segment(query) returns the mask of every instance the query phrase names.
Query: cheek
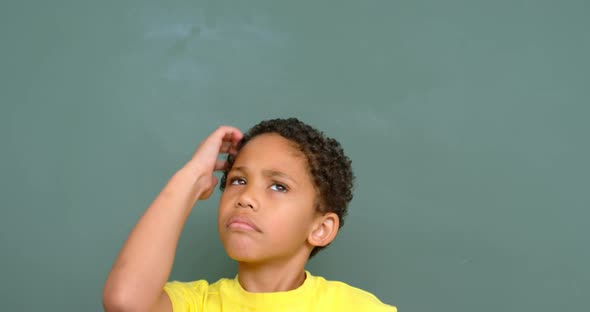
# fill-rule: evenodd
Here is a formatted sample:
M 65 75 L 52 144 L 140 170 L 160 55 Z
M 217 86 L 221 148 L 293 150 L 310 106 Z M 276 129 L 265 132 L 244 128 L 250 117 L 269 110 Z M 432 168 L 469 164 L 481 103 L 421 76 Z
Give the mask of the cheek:
M 218 206 L 218 218 L 220 219 L 225 215 L 232 211 L 234 200 L 232 194 L 226 190 L 221 196 Z
M 294 205 L 289 207 L 284 207 L 278 211 L 269 215 L 269 224 L 273 229 L 273 231 L 279 235 L 293 233 L 302 233 L 307 231 L 313 219 L 313 214 L 308 211 L 309 207 Z

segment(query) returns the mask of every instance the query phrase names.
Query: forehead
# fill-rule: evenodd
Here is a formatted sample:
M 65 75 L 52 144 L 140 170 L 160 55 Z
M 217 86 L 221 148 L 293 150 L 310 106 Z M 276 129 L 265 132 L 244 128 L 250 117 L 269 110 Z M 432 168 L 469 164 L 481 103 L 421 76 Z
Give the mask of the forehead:
M 290 172 L 303 170 L 307 173 L 307 161 L 304 154 L 297 148 L 296 144 L 285 138 L 277 134 L 271 133 L 259 135 L 249 140 L 239 152 L 233 166 L 245 166 L 250 168 L 269 169 L 273 169 L 280 170 L 286 173 Z

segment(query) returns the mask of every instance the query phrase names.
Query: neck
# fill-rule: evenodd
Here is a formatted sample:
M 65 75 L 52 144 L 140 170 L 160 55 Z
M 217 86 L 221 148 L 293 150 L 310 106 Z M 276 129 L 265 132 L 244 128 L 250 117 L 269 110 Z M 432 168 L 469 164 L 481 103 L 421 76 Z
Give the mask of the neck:
M 239 267 L 238 280 L 243 289 L 249 292 L 263 293 L 264 292 L 280 292 L 293 290 L 302 285 L 306 278 L 304 266 L 306 261 L 295 261 L 295 263 L 284 263 L 280 264 L 276 263 L 253 264 L 251 263 L 239 262 Z

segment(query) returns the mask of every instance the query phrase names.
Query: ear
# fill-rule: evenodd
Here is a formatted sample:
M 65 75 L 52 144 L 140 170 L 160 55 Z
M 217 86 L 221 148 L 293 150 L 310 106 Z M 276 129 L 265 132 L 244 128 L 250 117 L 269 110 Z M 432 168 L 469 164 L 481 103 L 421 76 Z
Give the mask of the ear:
M 316 223 L 314 221 L 314 226 L 312 230 L 307 239 L 309 243 L 313 246 L 318 247 L 322 247 L 327 245 L 331 243 L 335 238 L 338 232 L 339 226 L 339 218 L 337 214 L 331 212 L 319 216 Z

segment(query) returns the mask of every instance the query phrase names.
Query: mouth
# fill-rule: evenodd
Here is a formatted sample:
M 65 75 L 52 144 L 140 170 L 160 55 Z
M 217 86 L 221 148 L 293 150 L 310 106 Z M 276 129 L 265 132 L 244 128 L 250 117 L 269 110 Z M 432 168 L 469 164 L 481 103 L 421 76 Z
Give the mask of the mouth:
M 261 231 L 253 221 L 248 218 L 244 216 L 233 216 L 235 217 L 231 217 L 227 223 L 227 228 L 231 230 L 242 231 L 261 232 Z

